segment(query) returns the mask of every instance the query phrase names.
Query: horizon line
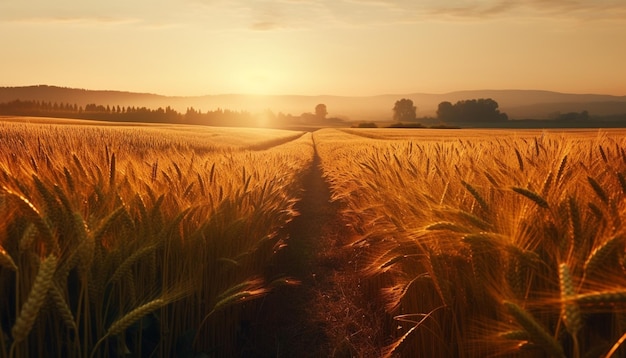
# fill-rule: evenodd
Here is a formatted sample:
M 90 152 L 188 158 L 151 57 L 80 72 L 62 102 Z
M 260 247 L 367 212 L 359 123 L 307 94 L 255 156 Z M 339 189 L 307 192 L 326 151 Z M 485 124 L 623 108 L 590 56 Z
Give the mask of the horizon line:
M 191 98 L 206 97 L 229 96 L 271 97 L 328 97 L 361 98 L 395 96 L 424 95 L 435 95 L 439 96 L 467 92 L 543 92 L 559 94 L 576 95 L 594 95 L 618 97 L 626 97 L 626 95 L 613 94 L 597 92 L 566 92 L 543 89 L 529 89 L 509 88 L 493 89 L 495 88 L 475 89 L 465 89 L 442 92 L 423 92 L 387 93 L 364 95 L 348 95 L 326 94 L 284 94 L 242 93 L 223 93 L 195 95 L 171 95 L 152 92 L 141 92 L 119 89 L 94 89 L 45 84 L 35 84 L 37 85 L 4 86 L 0 86 L 0 88 L 10 89 L 14 88 L 47 87 L 74 90 L 78 90 L 94 92 L 113 92 L 144 95 L 149 95 L 173 98 Z

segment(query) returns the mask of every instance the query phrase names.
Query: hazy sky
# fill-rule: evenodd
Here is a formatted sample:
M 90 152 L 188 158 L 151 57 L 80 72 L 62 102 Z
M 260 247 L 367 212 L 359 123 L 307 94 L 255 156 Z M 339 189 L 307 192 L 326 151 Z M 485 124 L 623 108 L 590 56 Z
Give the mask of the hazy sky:
M 366 95 L 423 92 L 440 93 L 458 90 L 481 89 L 542 89 L 576 93 L 596 93 L 626 95 L 626 0 L 478 0 L 284 0 L 272 1 L 250 0 L 0 0 L 0 86 L 45 84 L 92 89 L 111 89 L 174 95 L 197 95 L 230 93 Z

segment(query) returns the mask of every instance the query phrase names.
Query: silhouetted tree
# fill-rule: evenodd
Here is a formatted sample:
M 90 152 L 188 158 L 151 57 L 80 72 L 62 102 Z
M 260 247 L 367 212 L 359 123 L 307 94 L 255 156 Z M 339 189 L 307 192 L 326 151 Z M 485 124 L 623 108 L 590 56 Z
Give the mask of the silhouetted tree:
M 373 122 L 363 122 L 361 123 L 360 123 L 355 127 L 360 128 L 377 128 L 378 126 Z
M 441 102 L 438 106 L 437 115 L 438 119 L 443 120 L 441 121 L 447 122 L 454 121 L 455 119 L 455 109 L 452 103 L 447 101 L 443 101 L 445 102 Z
M 446 101 L 439 104 L 437 112 L 437 118 L 445 122 L 491 122 L 508 120 L 508 117 L 505 113 L 501 113 L 498 108 L 498 103 L 490 98 L 485 99 L 475 99 L 458 101 L 457 103 L 453 105 L 449 102 Z
M 559 113 L 555 114 L 556 119 L 560 121 L 579 121 L 583 120 L 584 121 L 589 119 L 589 113 L 586 109 L 581 112 L 571 112 L 563 114 Z
M 319 119 L 325 119 L 328 113 L 327 110 L 327 108 L 325 104 L 317 104 L 315 108 L 315 116 Z
M 393 117 L 394 120 L 403 121 L 411 121 L 416 120 L 416 106 L 414 106 L 413 101 L 409 99 L 404 98 L 395 102 L 393 109 L 394 114 Z

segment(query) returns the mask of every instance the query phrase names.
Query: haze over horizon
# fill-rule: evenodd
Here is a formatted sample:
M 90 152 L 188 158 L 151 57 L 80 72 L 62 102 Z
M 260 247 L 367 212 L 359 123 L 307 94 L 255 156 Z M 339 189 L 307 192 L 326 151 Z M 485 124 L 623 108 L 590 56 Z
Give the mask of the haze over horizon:
M 362 96 L 403 93 L 444 93 L 462 90 L 493 89 L 526 89 L 576 93 L 626 95 L 626 46 L 626 3 L 621 0 L 603 0 L 592 2 L 572 0 L 543 1 L 539 0 L 426 1 L 392 0 L 282 0 L 278 1 L 244 0 L 165 0 L 158 2 L 113 0 L 106 3 L 88 3 L 75 0 L 7 0 L 0 3 L 0 31 L 11 36 L 0 37 L 0 45 L 5 51 L 0 68 L 0 86 L 19 86 L 41 84 L 98 90 L 116 90 L 174 96 L 196 96 L 233 93 L 281 95 L 319 95 Z

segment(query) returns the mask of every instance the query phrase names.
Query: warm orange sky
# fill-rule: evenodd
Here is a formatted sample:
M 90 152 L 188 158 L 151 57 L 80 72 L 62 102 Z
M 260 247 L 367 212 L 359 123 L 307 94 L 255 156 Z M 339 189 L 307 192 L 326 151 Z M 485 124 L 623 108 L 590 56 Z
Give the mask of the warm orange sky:
M 421 92 L 440 93 L 458 90 L 483 89 L 541 89 L 575 93 L 594 93 L 626 95 L 626 1 L 622 0 L 480 0 L 280 0 L 276 1 L 238 0 L 116 0 L 101 1 L 64 0 L 1 0 L 0 5 L 0 86 L 45 84 L 92 89 L 110 89 L 171 95 L 196 95 L 229 93 L 366 95 Z

